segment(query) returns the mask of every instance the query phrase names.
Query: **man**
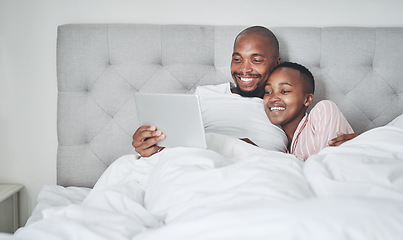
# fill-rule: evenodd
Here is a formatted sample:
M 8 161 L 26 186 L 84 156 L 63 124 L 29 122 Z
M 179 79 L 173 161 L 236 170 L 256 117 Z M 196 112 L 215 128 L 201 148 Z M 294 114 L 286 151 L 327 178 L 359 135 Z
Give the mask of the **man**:
M 207 132 L 215 132 L 240 138 L 250 143 L 273 150 L 285 151 L 286 143 L 285 135 L 279 126 L 271 124 L 264 112 L 262 99 L 264 94 L 264 90 L 265 82 L 273 69 L 282 61 L 279 55 L 279 45 L 275 35 L 265 27 L 255 26 L 244 30 L 235 38 L 231 64 L 231 74 L 236 86 L 230 86 L 230 83 L 208 86 L 198 87 L 195 93 L 199 96 L 202 110 L 203 120 Z M 166 136 L 154 126 L 141 126 L 133 135 L 133 145 L 135 149 L 141 156 L 146 157 L 150 156 L 161 150 L 161 147 L 155 146 L 158 142 L 163 140 Z

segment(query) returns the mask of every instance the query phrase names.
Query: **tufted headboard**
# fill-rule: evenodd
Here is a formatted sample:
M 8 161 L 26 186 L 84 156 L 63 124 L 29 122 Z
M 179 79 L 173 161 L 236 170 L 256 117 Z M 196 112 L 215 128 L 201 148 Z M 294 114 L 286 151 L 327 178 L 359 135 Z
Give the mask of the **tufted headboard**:
M 230 63 L 234 38 L 245 26 L 148 25 L 138 24 L 78 24 L 59 26 L 57 44 L 58 116 L 58 130 L 57 183 L 64 186 L 81 186 L 92 187 L 106 168 L 120 156 L 134 152 L 131 142 L 132 135 L 138 126 L 133 96 L 138 91 L 147 92 L 192 93 L 197 85 L 214 84 L 231 81 L 230 70 Z M 361 132 L 387 123 L 403 112 L 403 28 L 356 28 L 352 27 L 332 28 L 299 28 L 284 27 L 271 29 L 276 35 L 280 43 L 280 54 L 283 60 L 298 62 L 309 68 L 314 74 L 316 81 L 315 103 L 322 99 L 331 99 L 338 105 L 356 132 Z

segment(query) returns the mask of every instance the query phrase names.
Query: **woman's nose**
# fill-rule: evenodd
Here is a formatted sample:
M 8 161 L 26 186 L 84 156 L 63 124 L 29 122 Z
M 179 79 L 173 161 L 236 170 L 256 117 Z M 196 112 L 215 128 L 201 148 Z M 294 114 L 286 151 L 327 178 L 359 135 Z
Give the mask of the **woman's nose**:
M 271 102 L 275 102 L 280 100 L 280 98 L 278 94 L 274 92 L 271 94 L 270 95 L 269 101 Z

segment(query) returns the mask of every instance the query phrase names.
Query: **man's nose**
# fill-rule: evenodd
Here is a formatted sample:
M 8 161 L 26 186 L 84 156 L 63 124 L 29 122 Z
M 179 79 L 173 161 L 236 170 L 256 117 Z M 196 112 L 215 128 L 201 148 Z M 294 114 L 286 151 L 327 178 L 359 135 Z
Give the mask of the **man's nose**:
M 244 61 L 242 65 L 242 71 L 244 74 L 252 72 L 251 63 L 248 61 Z

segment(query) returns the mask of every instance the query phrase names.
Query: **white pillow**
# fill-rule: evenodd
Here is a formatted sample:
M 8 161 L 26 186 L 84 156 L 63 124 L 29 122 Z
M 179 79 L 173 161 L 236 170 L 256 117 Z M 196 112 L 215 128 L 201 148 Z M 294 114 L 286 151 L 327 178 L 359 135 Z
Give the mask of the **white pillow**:
M 398 127 L 403 129 L 403 114 L 402 114 L 396 118 L 389 123 L 388 122 L 387 126 L 391 126 Z

